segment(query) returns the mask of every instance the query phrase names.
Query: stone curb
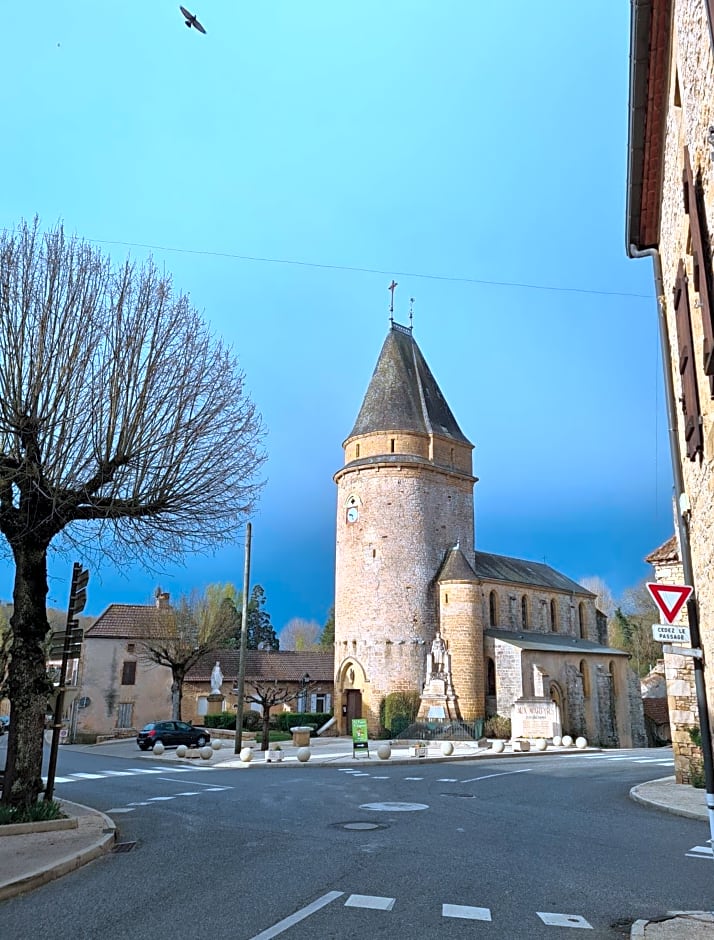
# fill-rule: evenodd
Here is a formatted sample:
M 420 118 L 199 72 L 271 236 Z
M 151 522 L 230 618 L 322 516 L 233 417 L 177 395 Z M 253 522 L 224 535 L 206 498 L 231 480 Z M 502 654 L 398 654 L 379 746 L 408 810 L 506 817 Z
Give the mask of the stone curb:
M 674 778 L 668 777 L 655 781 L 649 781 L 635 786 L 629 791 L 629 795 L 632 800 L 642 805 L 675 815 L 692 819 L 700 820 L 706 817 L 706 810 L 702 811 L 694 811 L 681 807 L 674 806 L 642 795 L 641 789 L 652 783 L 668 781 Z
M 52 881 L 84 865 L 109 851 L 116 838 L 116 826 L 113 820 L 104 813 L 86 806 L 61 799 L 61 804 L 71 810 L 73 806 L 82 811 L 82 815 L 94 815 L 100 817 L 104 823 L 100 836 L 87 846 L 75 852 L 71 852 L 62 858 L 46 866 L 39 866 L 34 870 L 13 882 L 0 886 L 0 902 Z
M 631 927 L 630 940 L 640 940 L 645 937 L 645 928 L 650 921 L 639 919 L 634 922 Z
M 40 821 L 34 822 L 9 824 L 0 826 L 0 837 L 11 836 L 41 832 L 50 832 L 74 829 L 78 827 L 78 821 L 76 817 L 69 817 L 71 818 Z

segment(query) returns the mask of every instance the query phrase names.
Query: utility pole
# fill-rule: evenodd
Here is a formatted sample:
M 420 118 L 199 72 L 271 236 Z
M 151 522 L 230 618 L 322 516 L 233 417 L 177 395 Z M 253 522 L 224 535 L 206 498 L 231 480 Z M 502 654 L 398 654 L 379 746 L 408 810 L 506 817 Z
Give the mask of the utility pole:
M 53 797 L 59 741 L 62 724 L 62 719 L 68 660 L 80 658 L 83 634 L 75 617 L 85 609 L 87 597 L 86 590 L 90 573 L 78 563 L 74 563 L 71 584 L 65 632 L 53 637 L 49 656 L 61 654 L 62 658 L 54 716 L 47 781 L 44 797 L 44 801 L 51 801 Z
M 248 625 L 248 608 L 250 573 L 250 564 L 252 525 L 249 521 L 246 526 L 244 572 L 242 602 L 242 616 L 238 672 L 236 692 L 237 696 L 236 723 L 234 753 L 239 755 L 242 743 L 243 704 L 245 680 L 245 668 L 247 647 Z

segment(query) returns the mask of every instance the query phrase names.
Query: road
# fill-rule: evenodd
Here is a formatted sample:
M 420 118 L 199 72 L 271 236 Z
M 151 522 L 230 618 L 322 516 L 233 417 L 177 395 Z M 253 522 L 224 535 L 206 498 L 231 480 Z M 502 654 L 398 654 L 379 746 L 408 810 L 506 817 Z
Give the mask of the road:
M 629 937 L 629 930 L 615 925 L 677 909 L 712 909 L 712 860 L 687 856 L 690 849 L 707 841 L 706 824 L 654 811 L 632 802 L 627 795 L 634 784 L 671 773 L 671 751 L 624 751 L 420 765 L 358 764 L 354 768 L 259 766 L 233 770 L 189 765 L 184 771 L 126 748 L 124 758 L 73 748 L 61 748 L 57 795 L 103 809 L 118 821 L 121 843 L 134 843 L 126 853 L 113 854 L 36 891 L 0 905 L 0 936 L 12 940 L 29 937 L 199 940 L 205 938 L 320 940 L 372 937 L 399 940 L 439 940 L 484 937 L 510 940 L 563 937 L 565 930 L 590 929 L 589 937 Z

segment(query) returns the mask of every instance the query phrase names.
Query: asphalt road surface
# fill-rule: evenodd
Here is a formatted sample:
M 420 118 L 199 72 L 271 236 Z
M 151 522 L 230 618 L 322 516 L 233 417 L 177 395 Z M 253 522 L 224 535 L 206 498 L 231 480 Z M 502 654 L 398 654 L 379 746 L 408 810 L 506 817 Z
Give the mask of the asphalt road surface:
M 61 748 L 56 794 L 107 811 L 120 826 L 120 840 L 130 851 L 114 853 L 32 893 L 0 904 L 0 936 L 3 940 L 113 938 L 132 940 L 271 940 L 344 940 L 367 937 L 394 940 L 457 940 L 480 937 L 507 940 L 568 937 L 573 930 L 589 930 L 589 937 L 618 938 L 629 935 L 629 922 L 675 909 L 713 909 L 714 872 L 711 859 L 687 856 L 692 847 L 707 843 L 707 824 L 647 809 L 628 799 L 631 786 L 672 773 L 671 750 L 641 750 L 414 765 L 356 762 L 354 768 L 303 766 L 255 766 L 239 769 L 165 765 L 127 747 L 122 758 L 74 748 Z

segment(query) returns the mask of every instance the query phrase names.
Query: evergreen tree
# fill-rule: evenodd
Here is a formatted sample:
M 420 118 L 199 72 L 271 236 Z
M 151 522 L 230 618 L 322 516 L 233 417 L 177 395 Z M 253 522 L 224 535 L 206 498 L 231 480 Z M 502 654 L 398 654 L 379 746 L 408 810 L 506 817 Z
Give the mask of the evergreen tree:
M 279 640 L 271 621 L 271 614 L 265 609 L 266 599 L 265 592 L 261 585 L 257 584 L 253 588 L 250 599 L 248 603 L 247 648 L 253 650 L 261 649 L 268 650 L 279 650 Z M 235 646 L 240 649 L 240 638 L 242 626 L 242 599 L 238 598 L 241 608 L 236 610 L 236 617 Z
M 323 627 L 322 633 L 320 637 L 319 644 L 321 648 L 328 651 L 334 647 L 335 633 L 335 609 L 333 604 L 328 612 L 326 621 Z

